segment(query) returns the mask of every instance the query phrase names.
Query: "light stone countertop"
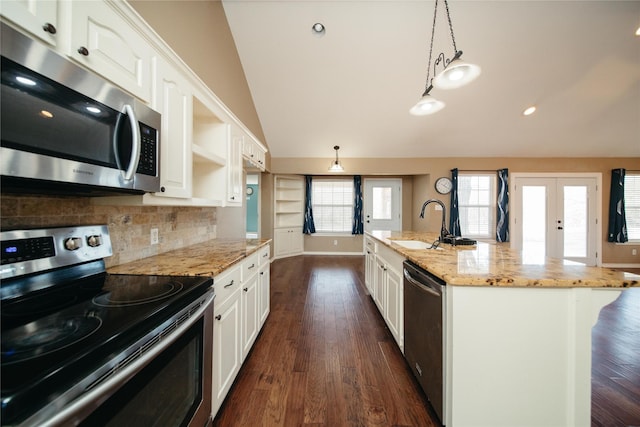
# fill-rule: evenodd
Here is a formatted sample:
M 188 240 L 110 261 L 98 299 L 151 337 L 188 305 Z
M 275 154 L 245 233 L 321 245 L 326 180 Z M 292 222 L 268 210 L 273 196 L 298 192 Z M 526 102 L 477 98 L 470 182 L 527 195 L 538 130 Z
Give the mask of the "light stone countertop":
M 190 276 L 215 276 L 257 251 L 271 241 L 270 239 L 213 239 L 211 240 L 128 263 L 108 268 L 108 273 L 115 274 L 150 275 Z
M 438 239 L 438 234 L 406 231 L 397 232 L 383 231 L 372 231 L 367 234 L 431 273 L 441 278 L 450 285 L 523 287 L 576 287 L 621 288 L 640 286 L 640 275 L 599 267 L 591 267 L 578 263 L 549 258 L 533 258 L 528 260 L 518 251 L 511 249 L 508 243 L 488 243 L 480 242 L 472 246 L 453 246 L 442 243 L 443 250 L 423 249 L 408 249 L 396 244 L 391 240 L 417 240 L 431 243 Z

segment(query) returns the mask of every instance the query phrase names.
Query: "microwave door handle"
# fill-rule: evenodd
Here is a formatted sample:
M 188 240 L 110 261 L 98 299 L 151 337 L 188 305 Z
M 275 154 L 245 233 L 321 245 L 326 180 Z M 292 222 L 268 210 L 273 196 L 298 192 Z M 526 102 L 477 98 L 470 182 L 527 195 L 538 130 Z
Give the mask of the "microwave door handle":
M 133 109 L 128 103 L 124 107 L 124 112 L 127 116 L 131 127 L 132 139 L 132 150 L 128 168 L 125 172 L 124 179 L 126 181 L 132 180 L 137 169 L 139 161 L 141 146 L 140 136 L 138 122 Z

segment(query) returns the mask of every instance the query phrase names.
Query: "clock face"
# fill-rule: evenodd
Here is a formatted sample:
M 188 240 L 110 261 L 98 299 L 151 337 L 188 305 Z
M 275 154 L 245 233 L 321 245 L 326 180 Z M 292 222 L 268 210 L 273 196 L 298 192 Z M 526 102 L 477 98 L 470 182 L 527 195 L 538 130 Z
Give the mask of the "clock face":
M 442 178 L 438 178 L 435 184 L 435 188 L 438 193 L 443 194 L 447 194 L 451 191 L 452 187 L 452 182 L 449 178 L 445 177 L 440 177 Z

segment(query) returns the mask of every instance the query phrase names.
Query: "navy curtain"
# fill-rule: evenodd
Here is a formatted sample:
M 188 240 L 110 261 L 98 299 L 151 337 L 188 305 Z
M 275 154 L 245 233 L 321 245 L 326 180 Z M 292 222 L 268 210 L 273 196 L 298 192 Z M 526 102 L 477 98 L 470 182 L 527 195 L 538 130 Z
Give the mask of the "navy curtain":
M 624 191 L 625 169 L 613 169 L 612 172 L 609 211 L 609 218 L 608 241 L 611 242 L 623 243 L 628 241 L 625 212 Z
M 362 187 L 362 183 L 361 176 L 357 175 L 354 178 L 354 215 L 352 223 L 352 234 L 356 235 L 359 234 L 363 234 L 363 206 Z
M 496 234 L 496 242 L 509 242 L 509 208 L 508 173 L 508 169 L 505 168 L 497 171 L 498 182 L 497 195 L 497 211 Z
M 305 175 L 305 210 L 304 215 L 303 234 L 311 234 L 316 232 L 313 218 L 312 205 L 312 176 Z
M 458 194 L 458 169 L 456 168 L 451 170 L 452 178 L 452 183 L 451 198 L 450 207 L 449 230 L 451 235 L 456 236 L 461 236 L 460 222 L 459 217 Z

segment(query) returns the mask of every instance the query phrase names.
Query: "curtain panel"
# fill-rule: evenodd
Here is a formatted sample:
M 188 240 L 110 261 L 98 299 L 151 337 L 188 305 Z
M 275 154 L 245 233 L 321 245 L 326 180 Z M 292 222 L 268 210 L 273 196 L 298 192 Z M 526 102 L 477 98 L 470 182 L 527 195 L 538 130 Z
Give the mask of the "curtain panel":
M 316 232 L 315 227 L 313 216 L 312 205 L 312 176 L 305 175 L 305 208 L 304 213 L 303 234 L 312 234 Z
M 498 183 L 497 187 L 497 210 L 496 233 L 496 242 L 509 242 L 509 202 L 508 179 L 508 168 L 497 170 Z
M 363 204 L 362 185 L 362 181 L 361 176 L 357 175 L 354 178 L 354 210 L 353 208 L 354 215 L 352 223 L 352 234 L 355 235 L 363 234 L 364 225 L 363 224 Z
M 450 234 L 457 237 L 461 236 L 461 231 L 459 215 L 458 192 L 458 169 L 456 168 L 451 170 L 452 183 L 450 207 L 449 230 Z
M 628 237 L 625 212 L 624 189 L 624 183 L 626 171 L 625 169 L 620 168 L 612 170 L 611 185 L 609 211 L 609 217 L 608 240 L 610 242 L 623 243 L 628 241 Z

